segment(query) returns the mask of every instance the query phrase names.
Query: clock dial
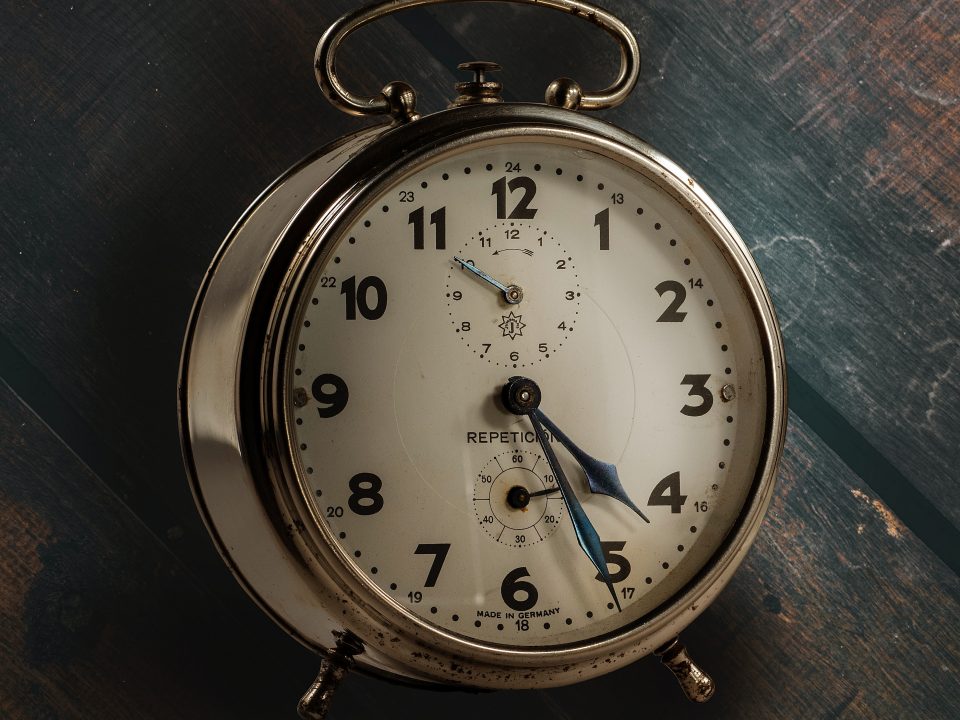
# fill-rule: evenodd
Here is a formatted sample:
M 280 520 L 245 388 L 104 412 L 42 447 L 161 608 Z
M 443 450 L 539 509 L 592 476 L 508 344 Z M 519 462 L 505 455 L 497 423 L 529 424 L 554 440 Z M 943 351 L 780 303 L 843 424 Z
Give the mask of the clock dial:
M 374 199 L 319 257 L 302 294 L 292 344 L 286 353 L 287 417 L 295 462 L 318 518 L 359 572 L 407 611 L 441 628 L 493 646 L 534 647 L 583 643 L 636 623 L 666 603 L 708 564 L 735 523 L 757 475 L 766 422 L 766 368 L 759 334 L 747 294 L 712 233 L 649 178 L 595 149 L 529 139 L 476 145 L 417 168 Z M 499 393 L 515 374 L 534 380 L 543 394 L 539 408 L 560 432 L 544 431 L 553 462 L 538 438 L 530 417 L 508 411 Z M 571 446 L 615 468 L 624 492 L 646 519 L 612 496 L 593 492 Z M 594 531 L 607 579 L 585 551 L 584 526 L 572 504 L 579 505 Z

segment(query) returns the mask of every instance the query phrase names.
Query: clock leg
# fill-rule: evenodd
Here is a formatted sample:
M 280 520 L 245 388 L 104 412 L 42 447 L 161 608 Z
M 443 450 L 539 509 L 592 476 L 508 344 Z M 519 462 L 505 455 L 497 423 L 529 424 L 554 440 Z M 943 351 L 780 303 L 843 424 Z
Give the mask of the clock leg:
M 702 703 L 706 702 L 712 698 L 716 690 L 716 686 L 712 678 L 691 659 L 684 645 L 680 642 L 679 637 L 676 637 L 653 652 L 660 657 L 662 662 L 676 677 L 686 697 L 693 702 Z
M 297 710 L 300 717 L 304 720 L 324 720 L 329 710 L 336 688 L 350 669 L 345 665 L 329 659 L 323 659 L 317 677 L 303 696 L 298 704 Z
M 299 702 L 297 710 L 301 720 L 324 720 L 329 712 L 336 689 L 353 665 L 352 656 L 363 652 L 362 644 L 346 631 L 339 637 L 335 648 L 328 657 L 323 658 L 319 673 Z

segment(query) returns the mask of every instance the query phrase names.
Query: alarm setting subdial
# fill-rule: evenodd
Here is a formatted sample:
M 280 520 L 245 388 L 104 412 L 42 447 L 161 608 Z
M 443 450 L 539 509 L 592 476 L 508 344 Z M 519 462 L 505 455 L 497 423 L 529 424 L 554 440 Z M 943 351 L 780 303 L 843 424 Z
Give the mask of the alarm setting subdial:
M 535 366 L 547 360 L 569 341 L 580 314 L 581 290 L 579 275 L 572 256 L 550 233 L 525 222 L 503 221 L 479 232 L 462 245 L 451 257 L 445 290 L 448 318 L 454 332 L 467 349 L 478 358 L 505 368 L 516 369 Z
M 474 509 L 481 527 L 489 537 L 502 544 L 515 547 L 525 547 L 541 542 L 554 533 L 560 522 L 564 509 L 558 486 L 542 456 L 526 450 L 512 450 L 495 455 L 475 478 Z

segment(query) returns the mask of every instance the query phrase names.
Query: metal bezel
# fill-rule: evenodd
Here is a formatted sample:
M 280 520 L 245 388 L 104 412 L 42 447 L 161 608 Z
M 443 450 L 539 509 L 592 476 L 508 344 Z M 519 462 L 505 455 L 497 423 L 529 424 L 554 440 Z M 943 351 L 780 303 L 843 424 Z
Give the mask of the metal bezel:
M 227 561 L 269 614 L 297 638 L 321 652 L 334 645 L 330 632 L 347 629 L 364 642 L 369 652 L 356 659 L 370 668 L 418 680 L 491 688 L 561 685 L 595 676 L 647 654 L 691 622 L 728 582 L 757 532 L 772 491 L 786 426 L 785 371 L 782 342 L 771 303 L 758 271 L 741 239 L 709 198 L 678 166 L 639 140 L 603 122 L 571 112 L 539 105 L 468 106 L 431 116 L 385 133 L 334 172 L 324 184 L 328 191 L 321 206 L 305 201 L 270 248 L 264 267 L 275 262 L 273 282 L 259 282 L 248 302 L 250 313 L 238 349 L 244 371 L 238 372 L 233 408 L 219 407 L 220 421 L 237 425 L 236 467 L 257 490 L 259 501 L 272 505 L 274 531 L 291 554 L 281 559 L 306 587 L 313 587 L 322 615 L 311 628 L 296 625 L 275 602 L 264 601 L 247 577 L 236 542 L 225 542 L 208 516 L 208 523 Z M 373 196 L 411 170 L 472 145 L 541 139 L 584 147 L 612 158 L 651 179 L 707 228 L 739 280 L 752 308 L 764 351 L 767 385 L 766 433 L 754 483 L 735 526 L 722 545 L 697 576 L 664 605 L 623 632 L 574 646 L 533 650 L 489 646 L 449 633 L 416 618 L 368 581 L 342 553 L 304 499 L 286 425 L 287 378 L 283 355 L 306 280 L 327 254 L 339 233 Z M 189 355 L 184 347 L 184 403 L 204 403 L 204 393 L 188 386 Z M 202 472 L 195 460 L 194 483 L 198 504 L 206 509 Z M 183 430 L 189 466 L 193 427 L 185 413 Z M 187 339 L 190 346 L 204 344 L 199 333 Z M 311 229 L 306 236 L 290 230 L 296 226 L 299 233 L 308 221 Z M 244 406 L 243 398 L 256 398 L 256 407 Z M 216 271 L 213 267 L 208 285 L 216 285 Z

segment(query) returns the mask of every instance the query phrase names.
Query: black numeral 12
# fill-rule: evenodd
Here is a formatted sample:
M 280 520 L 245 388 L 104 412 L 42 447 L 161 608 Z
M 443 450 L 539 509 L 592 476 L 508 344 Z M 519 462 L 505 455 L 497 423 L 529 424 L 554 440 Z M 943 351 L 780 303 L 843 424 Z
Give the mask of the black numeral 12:
M 491 194 L 495 195 L 497 199 L 497 219 L 534 219 L 538 210 L 529 206 L 536 194 L 537 188 L 533 179 L 525 176 L 511 178 L 508 183 L 506 176 L 493 183 Z M 523 194 L 519 201 L 511 212 L 507 215 L 507 199 L 508 189 L 511 194 L 518 190 L 522 190 Z

